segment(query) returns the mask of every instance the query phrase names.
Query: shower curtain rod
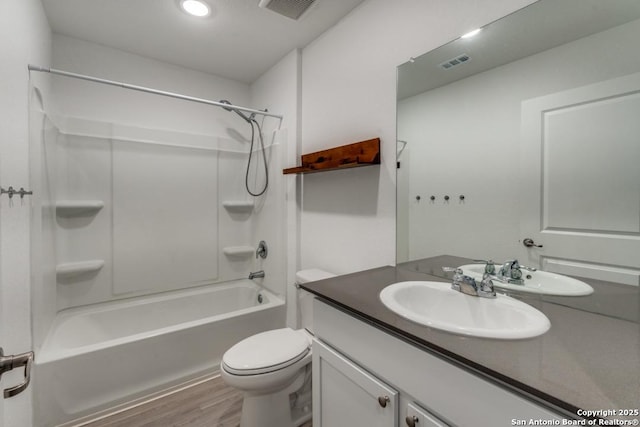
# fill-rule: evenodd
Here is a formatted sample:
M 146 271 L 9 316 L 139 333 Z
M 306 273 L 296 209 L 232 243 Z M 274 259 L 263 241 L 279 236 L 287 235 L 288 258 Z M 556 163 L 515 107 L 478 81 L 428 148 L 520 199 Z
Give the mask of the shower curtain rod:
M 284 116 L 263 111 L 210 100 L 183 95 L 176 93 L 163 91 L 145 87 L 109 80 L 99 78 L 65 71 L 52 68 L 46 68 L 29 64 L 28 67 L 29 71 L 44 72 L 57 75 L 74 78 L 128 89 L 185 100 L 204 104 L 216 106 L 228 109 L 231 108 L 250 113 L 277 118 L 280 122 L 278 128 L 279 130 Z

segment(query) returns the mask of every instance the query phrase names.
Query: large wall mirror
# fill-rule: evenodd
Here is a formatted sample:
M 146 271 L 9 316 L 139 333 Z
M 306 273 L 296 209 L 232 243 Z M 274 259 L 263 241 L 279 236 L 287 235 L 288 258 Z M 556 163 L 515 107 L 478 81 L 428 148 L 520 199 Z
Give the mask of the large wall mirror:
M 482 28 L 476 35 L 462 37 L 399 66 L 397 111 L 398 167 L 397 264 L 446 254 L 474 259 L 502 261 L 517 258 L 523 264 L 546 270 L 637 287 L 640 281 L 640 47 L 640 0 L 541 0 Z

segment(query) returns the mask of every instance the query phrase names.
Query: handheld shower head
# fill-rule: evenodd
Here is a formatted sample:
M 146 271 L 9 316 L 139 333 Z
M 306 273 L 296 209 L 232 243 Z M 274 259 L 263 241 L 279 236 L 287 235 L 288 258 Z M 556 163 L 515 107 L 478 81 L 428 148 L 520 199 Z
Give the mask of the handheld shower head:
M 219 103 L 225 105 L 221 107 L 229 112 L 233 111 L 245 120 L 251 126 L 251 145 L 249 149 L 247 165 L 245 176 L 245 187 L 248 193 L 253 196 L 260 196 L 266 192 L 269 182 L 269 173 L 262 132 L 260 125 L 254 118 L 255 116 L 255 112 L 248 116 L 246 115 L 227 100 L 220 100 Z M 259 192 L 255 193 L 251 191 L 249 184 L 249 174 L 251 162 L 253 154 L 255 132 L 254 123 L 258 130 L 258 136 L 262 151 L 262 157 L 264 164 L 265 181 L 263 189 Z
M 232 111 L 239 115 L 241 117 L 246 121 L 251 124 L 251 118 L 253 117 L 248 117 L 243 113 L 235 108 L 229 107 L 221 107 L 224 109 L 231 112 Z M 230 101 L 226 100 L 220 100 L 219 102 L 223 104 L 225 104 L 232 105 Z

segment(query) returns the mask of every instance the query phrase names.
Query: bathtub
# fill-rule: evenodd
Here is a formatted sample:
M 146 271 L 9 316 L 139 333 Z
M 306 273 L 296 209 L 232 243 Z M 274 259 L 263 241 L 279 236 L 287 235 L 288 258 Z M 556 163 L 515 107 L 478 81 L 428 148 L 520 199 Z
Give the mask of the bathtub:
M 285 301 L 248 280 L 240 280 L 195 289 L 65 310 L 58 314 L 40 351 L 36 354 L 33 377 L 35 408 L 34 420 L 36 427 L 53 426 L 98 412 L 151 394 L 217 370 L 223 354 L 233 344 L 246 337 L 259 332 L 285 326 Z

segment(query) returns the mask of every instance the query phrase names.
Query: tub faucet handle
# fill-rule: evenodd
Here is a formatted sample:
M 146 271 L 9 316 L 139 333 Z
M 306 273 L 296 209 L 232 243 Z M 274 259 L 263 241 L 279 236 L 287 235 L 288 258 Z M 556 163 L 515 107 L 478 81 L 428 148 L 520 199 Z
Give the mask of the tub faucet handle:
M 266 259 L 268 254 L 268 248 L 266 243 L 264 240 L 260 241 L 257 249 L 256 250 L 256 260 L 259 257 Z

